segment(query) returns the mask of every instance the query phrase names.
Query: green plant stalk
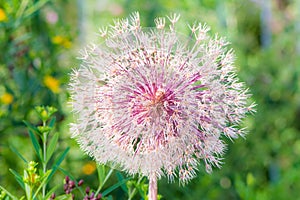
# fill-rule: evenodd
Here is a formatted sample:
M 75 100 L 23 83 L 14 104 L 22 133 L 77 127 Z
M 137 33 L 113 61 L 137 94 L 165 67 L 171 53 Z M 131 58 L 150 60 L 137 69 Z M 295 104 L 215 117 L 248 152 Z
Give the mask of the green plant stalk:
M 33 186 L 29 183 L 25 183 L 25 192 L 27 200 L 31 200 L 33 199 L 32 196 L 32 192 Z M 28 179 L 29 176 L 26 170 L 24 170 L 24 178 L 27 179 Z
M 46 184 L 48 176 L 49 176 L 50 172 L 49 170 L 45 175 L 44 179 L 41 183 L 40 185 L 36 190 L 32 198 L 32 199 L 36 199 L 36 197 L 43 186 Z M 44 196 L 43 199 L 46 199 Z
M 39 1 L 33 5 L 33 6 L 29 8 L 25 11 L 24 16 L 26 17 L 32 14 L 42 8 L 45 4 L 49 2 L 51 0 L 42 0 L 40 1 Z
M 128 197 L 129 195 L 128 200 L 130 200 L 135 196 L 136 192 L 136 187 L 129 193 Z M 139 185 L 143 178 L 143 176 L 141 176 L 138 180 L 137 185 Z
M 16 14 L 16 17 L 19 18 L 22 16 L 27 6 L 28 6 L 29 0 L 24 0 L 23 2 L 22 0 L 19 8 Z
M 47 153 L 46 155 L 47 151 L 46 152 L 47 148 L 47 132 L 43 132 L 43 159 L 42 163 L 43 167 L 43 175 L 47 174 L 46 173 L 47 167 Z M 44 200 L 46 193 L 46 183 L 44 183 L 42 190 L 42 195 Z M 46 121 L 43 121 L 43 127 L 47 126 L 46 125 Z
M 29 190 L 26 190 L 27 199 L 30 200 L 32 200 L 32 188 L 29 184 L 28 189 Z
M 18 198 L 11 194 L 11 193 L 1 186 L 0 185 L 0 189 L 6 193 L 6 195 L 7 195 L 13 200 L 18 200 Z
M 107 175 L 106 176 L 103 182 L 104 183 L 99 183 L 99 186 L 95 194 L 95 196 L 97 196 L 104 185 L 111 175 L 114 170 L 114 169 L 111 168 Z

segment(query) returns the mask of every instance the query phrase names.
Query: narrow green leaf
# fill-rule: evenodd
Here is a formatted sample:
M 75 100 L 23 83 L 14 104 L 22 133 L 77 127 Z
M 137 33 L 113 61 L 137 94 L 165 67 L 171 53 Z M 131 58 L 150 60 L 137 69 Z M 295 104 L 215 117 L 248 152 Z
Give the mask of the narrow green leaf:
M 105 184 L 108 179 L 109 179 L 112 174 L 114 170 L 112 167 L 109 172 L 106 174 L 105 173 L 105 178 L 102 183 L 101 181 L 99 184 L 98 190 L 97 188 L 96 195 L 97 195 Z M 105 171 L 105 167 L 103 164 L 104 169 Z
M 56 116 L 52 117 L 51 121 L 49 123 L 49 127 L 52 128 L 54 127 L 56 121 L 56 117 L 54 117 Z
M 72 194 L 66 194 L 58 196 L 54 199 L 57 200 L 72 200 Z
M 20 173 L 18 173 L 14 170 L 13 169 L 9 169 L 9 170 L 15 177 L 15 178 L 19 184 L 22 188 L 24 190 L 25 189 L 25 185 L 23 179 L 21 175 L 18 174 Z
M 29 184 L 25 182 L 25 192 L 27 199 L 31 199 L 32 197 L 31 192 L 31 188 Z M 29 178 L 28 174 L 26 170 L 24 170 L 24 178 L 25 180 Z
M 39 130 L 34 126 L 26 121 L 24 120 L 23 119 L 23 123 L 25 123 L 25 124 L 29 129 L 38 134 L 40 134 Z
M 31 15 L 43 7 L 46 3 L 50 1 L 51 0 L 39 0 L 41 1 L 37 1 L 37 3 L 36 3 L 32 6 L 29 7 L 24 13 L 24 18 L 25 18 Z
M 64 152 L 61 153 L 56 160 L 53 165 L 52 170 L 48 178 L 47 182 L 49 181 L 57 170 L 59 166 L 66 156 L 70 148 L 71 147 L 67 147 Z
M 33 195 L 32 199 L 36 199 L 35 198 L 38 193 L 46 183 L 48 180 L 48 178 L 50 174 L 51 170 L 49 170 L 44 174 L 43 179 L 40 185 L 36 190 L 34 195 Z
M 1 186 L 0 185 L 0 189 L 6 193 L 11 199 L 12 197 L 12 200 L 18 200 L 18 198 L 13 195 L 4 188 Z
M 72 174 L 60 167 L 58 169 L 65 175 L 70 177 L 71 180 L 76 180 L 76 179 Z M 79 187 L 78 184 L 78 182 L 76 182 L 76 186 L 78 190 L 79 189 L 80 192 L 83 196 L 85 193 L 82 188 L 83 187 Z
M 58 132 L 54 134 L 50 141 L 47 149 L 46 158 L 46 162 L 48 162 L 53 154 L 55 150 L 58 140 L 59 136 L 59 133 Z
M 28 5 L 29 1 L 27 0 L 23 1 L 21 1 L 20 6 L 16 13 L 16 18 L 21 18 L 22 14 L 23 14 L 25 9 Z
M 123 175 L 119 172 L 117 172 L 116 175 L 119 182 L 123 181 L 125 179 Z M 122 190 L 126 193 L 128 193 L 128 189 L 124 184 L 122 185 L 121 186 Z
M 111 195 L 107 197 L 107 200 L 113 200 L 113 197 Z
M 105 174 L 105 166 L 103 165 L 99 165 L 101 164 L 97 165 L 97 169 L 99 182 L 100 187 L 102 188 L 103 184 L 104 184 L 105 176 L 106 172 Z
M 34 147 L 34 149 L 39 159 L 42 161 L 42 154 L 41 156 L 42 151 L 41 147 L 38 141 L 35 136 L 31 130 L 29 130 L 29 135 L 32 143 Z
M 49 190 L 45 196 L 44 200 L 45 199 L 49 199 L 52 194 L 56 192 L 55 191 L 61 186 L 59 185 L 55 185 L 57 186 L 53 186 L 51 190 Z
M 60 167 L 58 168 L 64 175 L 69 176 L 69 177 L 71 180 L 75 180 L 76 178 L 71 174 L 67 171 Z
M 114 190 L 120 186 L 124 184 L 129 180 L 132 178 L 126 178 L 128 179 L 123 179 L 123 180 L 115 184 L 104 191 L 103 190 L 102 195 L 103 197 L 107 195 Z
M 28 163 L 28 162 L 21 154 L 17 149 L 12 146 L 9 146 L 10 149 L 20 158 L 26 163 Z

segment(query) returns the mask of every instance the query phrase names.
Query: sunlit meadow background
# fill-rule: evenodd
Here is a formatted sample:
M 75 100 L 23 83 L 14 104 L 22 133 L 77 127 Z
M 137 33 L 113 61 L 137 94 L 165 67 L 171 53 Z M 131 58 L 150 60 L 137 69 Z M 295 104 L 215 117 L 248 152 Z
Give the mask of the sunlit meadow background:
M 97 29 L 108 24 L 116 17 L 125 17 L 135 10 L 140 12 L 143 27 L 154 26 L 153 18 L 176 12 L 180 14 L 182 19 L 179 25 L 180 33 L 189 34 L 187 24 L 196 21 L 205 22 L 212 28 L 211 32 L 227 37 L 236 53 L 236 64 L 239 76 L 248 86 L 253 94 L 253 99 L 258 105 L 256 114 L 247 118 L 242 125 L 248 127 L 249 132 L 245 140 L 241 138 L 233 142 L 228 141 L 228 148 L 222 169 L 215 169 L 211 175 L 206 173 L 203 166 L 199 167 L 198 177 L 182 188 L 177 182 L 168 185 L 166 178 L 159 182 L 159 193 L 166 199 L 180 199 L 191 200 L 204 199 L 300 199 L 300 51 L 300 0 L 145 0 L 28 0 L 0 0 L 0 185 L 18 193 L 20 187 L 8 169 L 12 168 L 21 174 L 26 164 L 16 156 L 11 147 L 18 149 L 23 156 L 30 160 L 36 159 L 23 119 L 35 125 L 40 122 L 34 111 L 34 107 L 40 105 L 50 105 L 58 108 L 56 130 L 60 134 L 58 151 L 72 147 L 62 164 L 62 168 L 92 187 L 97 187 L 96 164 L 82 152 L 74 140 L 70 138 L 68 125 L 72 120 L 68 104 L 69 94 L 67 90 L 71 69 L 77 67 L 80 62 L 76 59 L 79 49 L 93 41 L 97 41 Z M 62 185 L 58 191 L 63 191 L 64 174 L 57 172 L 49 186 Z M 125 199 L 126 196 L 120 188 L 111 193 L 114 199 Z M 118 181 L 113 175 L 106 186 Z

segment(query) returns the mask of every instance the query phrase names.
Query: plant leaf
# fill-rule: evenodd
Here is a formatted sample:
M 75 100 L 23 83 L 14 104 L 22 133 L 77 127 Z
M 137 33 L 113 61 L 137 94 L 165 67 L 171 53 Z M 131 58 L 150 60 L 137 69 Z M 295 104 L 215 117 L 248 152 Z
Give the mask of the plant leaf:
M 59 137 L 59 133 L 57 133 L 59 132 L 55 133 L 51 139 L 47 149 L 46 158 L 46 162 L 48 162 L 53 154 L 55 150 L 58 140 Z
M 31 130 L 29 130 L 29 135 L 32 143 L 34 147 L 34 149 L 39 159 L 42 161 L 42 155 L 41 157 L 42 150 L 40 145 L 38 141 L 35 136 Z
M 65 175 L 70 177 L 71 180 L 75 180 L 75 177 L 72 175 L 67 171 L 60 167 L 58 169 Z
M 50 175 L 48 177 L 47 182 L 50 180 L 59 167 L 59 166 L 66 156 L 70 148 L 71 147 L 67 147 L 64 152 L 61 153 L 55 161 L 52 168 Z
M 45 194 L 45 199 L 49 199 L 52 194 L 61 186 L 59 185 L 55 185 L 57 186 L 52 187 L 52 189 L 48 191 L 46 195 Z
M 27 199 L 31 199 L 32 198 L 31 193 L 31 188 L 29 184 L 25 182 L 25 192 Z M 24 170 L 24 179 L 26 180 L 27 179 L 28 181 L 29 176 L 26 170 Z
M 23 119 L 23 123 L 25 123 L 25 124 L 29 129 L 38 134 L 40 134 L 39 130 L 34 126 L 26 121 L 24 120 Z
M 6 193 L 11 199 L 12 197 L 12 200 L 18 200 L 18 198 L 13 195 L 4 188 L 1 186 L 0 185 L 0 189 Z
M 107 197 L 107 200 L 113 200 L 113 197 L 111 195 Z
M 11 169 L 8 170 L 15 176 L 15 178 L 19 184 L 24 190 L 25 188 L 25 186 L 22 176 L 18 174 L 15 170 Z
M 9 146 L 10 149 L 20 158 L 26 163 L 28 163 L 28 162 L 21 154 L 17 149 L 12 146 Z
M 38 193 L 46 183 L 48 180 L 48 178 L 50 174 L 51 170 L 49 170 L 44 174 L 43 179 L 41 183 L 37 189 L 36 189 L 35 193 L 32 198 L 32 199 L 36 199 L 35 198 Z
M 119 182 L 123 181 L 125 179 L 123 175 L 119 172 L 116 172 L 116 175 Z M 121 186 L 122 190 L 126 193 L 128 193 L 128 189 L 124 184 L 122 185 Z
M 114 190 L 120 186 L 124 184 L 129 180 L 132 178 L 126 178 L 128 179 L 123 179 L 123 180 L 115 184 L 104 191 L 103 190 L 102 195 L 103 197 L 107 195 Z
M 76 179 L 72 174 L 60 167 L 57 168 L 64 174 L 64 175 L 69 176 L 71 180 L 77 180 Z M 83 196 L 85 193 L 82 188 L 83 187 L 79 187 L 78 184 L 78 182 L 76 181 L 76 185 L 77 189 L 79 189 L 80 192 Z
M 105 165 L 100 165 L 100 163 L 97 167 L 98 177 L 99 181 L 99 185 L 102 189 L 103 183 L 104 185 L 105 176 L 106 172 L 105 174 L 106 169 L 105 171 Z
M 58 196 L 54 199 L 57 200 L 72 200 L 72 195 L 70 194 L 65 194 L 63 195 Z
M 51 0 L 40 0 L 42 1 L 37 1 L 37 3 L 36 3 L 32 6 L 31 6 L 27 9 L 25 10 L 24 14 L 24 18 L 25 18 L 31 15 L 43 7 L 46 3 L 50 1 Z
M 49 123 L 49 127 L 52 128 L 54 127 L 56 121 L 56 117 L 55 116 L 53 117 L 52 118 Z

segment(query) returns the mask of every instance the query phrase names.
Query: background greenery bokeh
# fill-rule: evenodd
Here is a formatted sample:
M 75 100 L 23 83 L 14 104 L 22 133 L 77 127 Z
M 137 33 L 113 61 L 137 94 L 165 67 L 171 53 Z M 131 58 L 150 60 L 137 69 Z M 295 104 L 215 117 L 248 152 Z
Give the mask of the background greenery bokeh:
M 159 193 L 166 199 L 184 199 L 188 200 L 209 199 L 300 199 L 300 58 L 300 1 L 296 0 L 148 0 L 27 0 L 0 0 L 0 184 L 12 190 L 18 190 L 18 186 L 7 168 L 13 168 L 17 171 L 24 168 L 24 164 L 14 154 L 8 146 L 17 147 L 23 155 L 29 159 L 35 159 L 32 147 L 28 145 L 29 141 L 23 120 L 40 123 L 33 113 L 34 105 L 50 105 L 58 108 L 56 129 L 60 132 L 60 149 L 72 147 L 62 167 L 78 178 L 82 178 L 92 186 L 96 181 L 95 163 L 82 153 L 75 141 L 70 138 L 68 125 L 72 120 L 67 102 L 69 97 L 67 86 L 71 69 L 78 66 L 77 54 L 79 50 L 90 42 L 97 41 L 97 29 L 110 23 L 116 17 L 125 17 L 135 10 L 140 12 L 143 27 L 154 26 L 154 17 L 164 16 L 175 12 L 181 14 L 180 32 L 188 33 L 187 24 L 195 21 L 206 22 L 212 29 L 212 34 L 216 33 L 227 38 L 236 53 L 236 64 L 239 76 L 248 86 L 253 94 L 253 100 L 258 104 L 256 114 L 247 118 L 244 123 L 249 132 L 245 139 L 241 138 L 233 142 L 228 141 L 228 148 L 222 169 L 215 169 L 212 174 L 206 174 L 203 166 L 199 168 L 198 176 L 183 188 L 177 182 L 169 184 L 165 178 L 159 182 Z M 58 174 L 51 185 L 62 184 L 63 174 Z M 123 199 L 121 191 L 115 191 L 115 199 Z

